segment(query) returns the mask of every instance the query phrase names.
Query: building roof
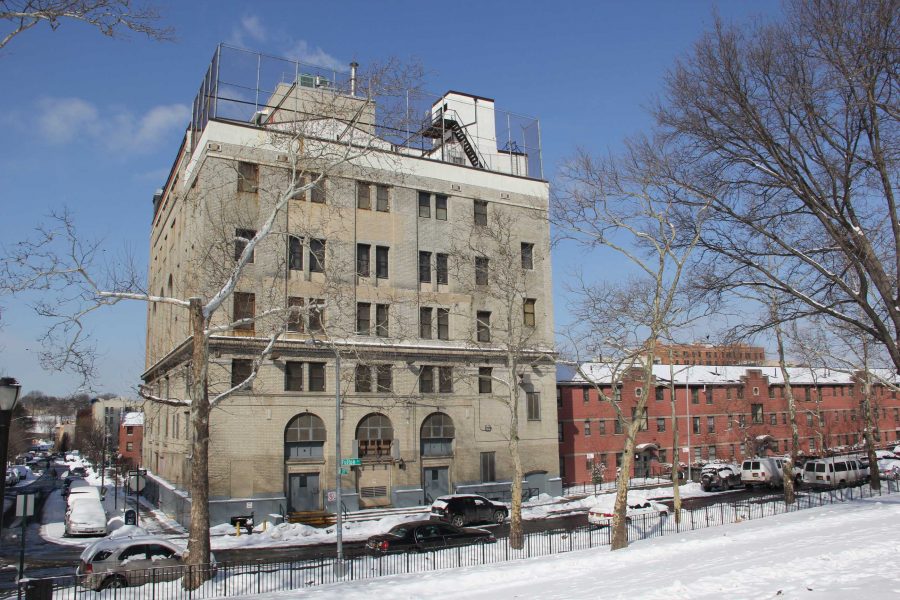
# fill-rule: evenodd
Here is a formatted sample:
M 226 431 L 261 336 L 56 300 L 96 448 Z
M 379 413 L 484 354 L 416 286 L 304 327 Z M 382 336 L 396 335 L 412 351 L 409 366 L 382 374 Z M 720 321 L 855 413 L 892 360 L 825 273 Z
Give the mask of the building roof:
M 125 414 L 122 421 L 122 425 L 127 426 L 144 426 L 144 412 L 130 412 Z
M 785 384 L 780 367 L 744 365 L 722 365 L 718 366 L 698 365 L 653 365 L 653 374 L 657 381 L 668 382 L 672 371 L 675 385 L 683 384 L 721 385 L 739 382 L 751 370 L 761 371 L 773 385 Z M 787 369 L 792 384 L 831 385 L 856 383 L 850 371 L 827 368 L 789 367 Z M 613 367 L 605 363 L 582 363 L 581 370 L 591 382 L 598 384 L 611 383 L 613 376 Z M 557 370 L 557 382 L 563 384 L 582 384 L 588 382 L 573 365 L 558 365 Z M 886 381 L 900 382 L 900 377 L 895 373 L 887 369 L 871 369 L 875 376 Z

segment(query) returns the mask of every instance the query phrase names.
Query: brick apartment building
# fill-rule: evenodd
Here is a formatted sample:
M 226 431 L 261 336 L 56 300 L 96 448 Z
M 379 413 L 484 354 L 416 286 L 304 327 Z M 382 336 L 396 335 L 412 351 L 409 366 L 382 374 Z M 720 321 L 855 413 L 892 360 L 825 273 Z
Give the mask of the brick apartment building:
M 674 365 L 676 415 L 679 429 L 680 463 L 698 465 L 719 459 L 736 460 L 759 453 L 782 454 L 790 450 L 791 430 L 783 379 L 778 367 Z M 622 459 L 624 437 L 613 408 L 572 368 L 559 368 L 557 394 L 560 472 L 565 484 L 590 482 L 592 464 L 605 465 L 606 481 L 613 477 Z M 809 456 L 858 446 L 863 439 L 862 388 L 858 377 L 832 370 L 791 367 L 788 371 L 796 405 L 801 453 Z M 670 365 L 654 365 L 653 371 L 657 386 L 648 399 L 642 430 L 637 434 L 634 476 L 644 476 L 666 472 L 674 461 L 670 391 Z M 894 444 L 900 439 L 900 401 L 896 392 L 875 384 L 872 396 L 878 442 Z M 633 414 L 642 383 L 640 370 L 634 370 L 619 383 L 622 413 Z M 609 395 L 613 394 L 606 366 L 589 362 L 581 369 Z M 897 377 L 887 372 L 878 374 L 890 380 Z
M 342 458 L 360 461 L 342 469 L 341 484 L 345 508 L 417 505 L 449 492 L 470 491 L 501 497 L 509 494 L 512 464 L 508 449 L 509 412 L 497 374 L 502 372 L 509 314 L 516 328 L 527 332 L 536 357 L 513 385 L 521 395 L 520 445 L 528 489 L 553 493 L 559 490 L 556 455 L 555 367 L 552 360 L 553 334 L 548 218 L 549 184 L 542 179 L 537 123 L 499 112 L 490 98 L 451 92 L 408 109 L 407 131 L 376 129 L 376 101 L 354 93 L 355 70 L 348 85 L 339 74 L 222 45 L 217 51 L 194 105 L 194 117 L 164 189 L 154 198 L 149 284 L 162 295 L 186 298 L 218 290 L 213 271 L 226 271 L 243 249 L 235 239 L 253 235 L 274 202 L 274 190 L 291 176 L 288 136 L 298 121 L 311 129 L 302 148 L 338 147 L 349 134 L 374 148 L 356 162 L 330 164 L 324 182 L 291 198 L 242 274 L 235 293 L 213 323 L 222 333 L 210 337 L 210 386 L 214 394 L 244 380 L 268 337 L 265 322 L 228 329 L 228 323 L 292 306 L 302 307 L 303 315 L 289 323 L 251 388 L 227 397 L 210 416 L 210 510 L 214 523 L 253 509 L 258 514 L 335 509 L 335 349 L 340 352 Z M 191 434 L 187 408 L 157 404 L 147 407 L 143 461 L 152 474 L 148 492 L 182 521 L 187 518 Z M 177 307 L 152 305 L 149 309 L 145 382 L 161 396 L 186 397 L 188 316 Z M 522 281 L 522 296 L 513 308 L 499 304 L 486 285 L 502 254 L 512 257 Z M 511 228 L 505 245 L 470 262 L 459 260 L 457 241 L 481 243 L 501 217 Z M 341 120 L 345 114 L 366 116 L 354 127 Z
M 129 412 L 124 415 L 119 426 L 118 437 L 118 444 L 119 454 L 129 467 L 134 468 L 143 465 L 142 456 L 144 421 L 144 414 L 141 412 Z
M 671 345 L 657 345 L 654 360 L 657 364 L 704 365 L 762 365 L 766 362 L 765 348 L 740 344 L 723 345 L 701 344 L 673 344 Z

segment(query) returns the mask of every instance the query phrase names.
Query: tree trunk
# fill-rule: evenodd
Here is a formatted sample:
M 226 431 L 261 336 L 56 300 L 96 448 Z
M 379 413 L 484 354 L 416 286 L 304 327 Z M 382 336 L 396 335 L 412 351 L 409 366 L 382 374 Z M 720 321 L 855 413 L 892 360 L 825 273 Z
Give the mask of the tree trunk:
M 793 471 L 793 460 L 790 459 L 783 462 L 783 483 L 785 503 L 788 504 L 792 504 L 795 502 L 796 498 L 794 486 Z
M 784 394 L 788 404 L 789 421 L 791 426 L 792 440 L 790 452 L 791 460 L 785 462 L 783 467 L 784 495 L 786 504 L 793 504 L 796 499 L 793 477 L 793 466 L 796 462 L 799 451 L 799 436 L 796 418 L 796 405 L 791 386 L 789 373 L 786 365 L 782 331 L 777 319 L 773 318 L 776 337 L 779 367 L 784 379 Z
M 630 424 L 623 454 L 623 458 L 618 477 L 614 513 L 612 538 L 611 543 L 611 550 L 617 550 L 627 547 L 628 543 L 626 514 L 629 476 L 632 468 L 636 433 L 640 423 L 640 415 Z
M 184 559 L 185 564 L 192 568 L 188 575 L 183 578 L 183 588 L 190 590 L 198 588 L 202 583 L 210 578 L 211 574 L 206 566 L 210 563 L 209 481 L 208 477 L 209 407 L 207 383 L 208 361 L 208 348 L 205 332 L 206 319 L 203 314 L 202 304 L 200 298 L 191 298 L 189 307 L 192 343 L 191 422 L 193 431 L 190 490 L 191 496 L 190 526 L 187 550 Z
M 871 387 L 868 372 L 866 372 L 866 380 L 864 386 L 864 413 L 865 425 L 864 432 L 869 464 L 870 488 L 876 491 L 880 491 L 881 487 L 880 478 L 875 450 L 875 442 L 873 432 L 874 425 L 873 412 L 871 398 Z
M 510 370 L 509 388 L 510 400 L 510 430 L 509 449 L 513 464 L 513 479 L 511 487 L 511 504 L 509 542 L 511 548 L 520 549 L 524 547 L 524 537 L 522 525 L 522 487 L 523 471 L 519 448 L 518 423 L 519 415 L 518 404 L 519 390 L 517 384 L 516 363 L 511 356 L 507 358 L 512 366 Z
M 670 397 L 672 413 L 673 449 L 672 460 L 672 472 L 674 509 L 676 525 L 680 525 L 681 517 L 680 476 L 680 459 L 679 436 L 678 422 L 676 410 L 676 388 L 674 382 L 674 371 L 672 363 L 672 350 L 669 350 L 670 378 Z

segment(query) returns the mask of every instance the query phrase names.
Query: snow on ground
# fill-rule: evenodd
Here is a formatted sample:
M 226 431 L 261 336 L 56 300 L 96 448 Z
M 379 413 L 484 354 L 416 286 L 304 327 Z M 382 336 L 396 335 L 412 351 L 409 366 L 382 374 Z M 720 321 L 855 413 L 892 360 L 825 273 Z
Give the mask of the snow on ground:
M 852 597 L 886 598 L 900 595 L 900 571 L 895 564 L 900 551 L 900 540 L 889 531 L 897 532 L 900 521 L 900 496 L 885 497 L 838 504 L 773 517 L 633 542 L 627 549 L 612 553 L 606 548 L 578 551 L 541 558 L 335 584 L 309 589 L 254 595 L 255 600 L 280 600 L 290 598 L 369 600 L 373 598 L 429 599 L 442 596 L 495 600 L 499 598 L 583 599 L 606 598 L 678 599 L 765 598 L 809 598 L 842 600 Z

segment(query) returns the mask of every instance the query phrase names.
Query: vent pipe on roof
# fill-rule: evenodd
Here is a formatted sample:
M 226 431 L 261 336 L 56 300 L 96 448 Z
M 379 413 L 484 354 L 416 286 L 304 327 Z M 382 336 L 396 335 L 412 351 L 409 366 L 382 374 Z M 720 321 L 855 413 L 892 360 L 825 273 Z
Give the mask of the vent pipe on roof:
M 359 65 L 356 61 L 350 63 L 350 96 L 356 96 L 357 79 L 357 69 Z

